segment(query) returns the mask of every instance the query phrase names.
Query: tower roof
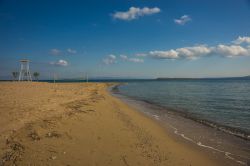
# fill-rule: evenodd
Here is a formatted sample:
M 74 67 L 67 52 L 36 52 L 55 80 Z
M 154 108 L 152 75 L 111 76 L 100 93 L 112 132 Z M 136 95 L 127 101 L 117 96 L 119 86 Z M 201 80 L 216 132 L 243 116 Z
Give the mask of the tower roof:
M 20 62 L 31 62 L 27 59 L 21 59 Z

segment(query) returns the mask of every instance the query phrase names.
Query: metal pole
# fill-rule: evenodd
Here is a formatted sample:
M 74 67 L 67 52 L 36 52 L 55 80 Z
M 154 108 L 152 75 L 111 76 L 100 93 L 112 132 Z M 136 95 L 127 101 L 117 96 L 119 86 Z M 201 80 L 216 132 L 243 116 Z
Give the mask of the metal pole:
M 54 74 L 54 84 L 55 82 L 55 72 Z
M 22 77 L 22 70 L 23 66 L 21 62 L 21 69 L 19 73 L 19 81 L 21 81 Z

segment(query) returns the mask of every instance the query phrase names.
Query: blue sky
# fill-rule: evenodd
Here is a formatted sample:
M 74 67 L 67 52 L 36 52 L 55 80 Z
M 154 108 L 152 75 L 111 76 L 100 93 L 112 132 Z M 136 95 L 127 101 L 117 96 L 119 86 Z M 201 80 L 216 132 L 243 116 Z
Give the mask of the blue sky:
M 250 1 L 246 0 L 169 0 L 98 0 L 70 0 L 37 1 L 29 0 L 0 0 L 0 79 L 10 78 L 11 72 L 19 70 L 18 59 L 27 58 L 31 60 L 31 72 L 39 71 L 42 78 L 51 78 L 52 73 L 56 73 L 61 78 L 69 78 L 82 77 L 87 72 L 92 77 L 131 77 L 144 78 L 167 77 L 210 77 L 250 75 Z

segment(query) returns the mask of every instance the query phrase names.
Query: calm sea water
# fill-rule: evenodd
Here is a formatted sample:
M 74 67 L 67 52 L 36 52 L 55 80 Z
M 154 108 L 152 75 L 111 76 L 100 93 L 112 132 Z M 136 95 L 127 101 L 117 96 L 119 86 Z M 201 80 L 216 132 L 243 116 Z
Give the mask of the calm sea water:
M 213 79 L 209 80 L 177 80 L 155 81 L 148 81 L 130 82 L 118 88 L 121 94 L 141 100 L 145 101 L 165 107 L 174 111 L 183 113 L 186 116 L 197 120 L 201 119 L 219 125 L 226 127 L 229 129 L 237 131 L 241 131 L 249 136 L 250 130 L 250 79 Z

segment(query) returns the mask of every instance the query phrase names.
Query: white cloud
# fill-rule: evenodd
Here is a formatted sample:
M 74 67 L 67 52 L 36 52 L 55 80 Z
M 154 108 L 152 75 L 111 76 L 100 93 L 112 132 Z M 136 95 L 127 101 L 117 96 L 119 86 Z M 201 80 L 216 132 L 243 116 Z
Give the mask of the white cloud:
M 149 54 L 151 56 L 154 58 L 161 59 L 177 59 L 179 58 L 178 53 L 178 52 L 172 49 L 171 50 L 163 51 L 150 51 Z
M 250 54 L 250 50 L 241 46 L 237 45 L 231 45 L 229 46 L 221 44 L 219 45 L 215 48 L 214 47 L 214 52 L 220 55 L 228 57 L 246 56 L 249 56 Z
M 139 58 L 129 58 L 128 56 L 124 55 L 120 55 L 120 57 L 122 60 L 136 63 L 142 63 L 145 61 L 143 59 Z
M 78 52 L 76 50 L 69 48 L 68 47 L 67 52 L 71 54 L 76 54 Z
M 50 52 L 51 55 L 60 55 L 61 53 L 62 52 L 58 49 L 54 48 L 55 49 L 51 49 Z
M 190 16 L 188 15 L 184 15 L 182 16 L 178 19 L 174 19 L 174 21 L 175 23 L 180 25 L 184 25 L 188 22 L 192 20 Z
M 240 36 L 235 40 L 232 42 L 235 44 L 240 44 L 245 43 L 250 44 L 250 37 L 245 37 L 247 36 L 242 37 Z
M 140 17 L 148 15 L 152 15 L 160 12 L 161 10 L 157 7 L 152 8 L 144 7 L 145 8 L 130 7 L 128 11 L 123 12 L 119 11 L 120 12 L 114 12 L 116 13 L 112 14 L 112 17 L 115 19 L 125 20 L 128 21 L 136 19 Z
M 203 45 L 198 45 L 200 46 L 187 47 L 175 49 L 177 50 L 175 51 L 179 53 L 177 54 L 181 57 L 183 57 L 189 59 L 196 59 L 201 56 L 206 55 L 210 53 L 211 53 L 211 49 Z
M 113 64 L 116 63 L 116 56 L 111 54 L 109 56 L 108 54 L 108 58 L 107 56 L 104 60 L 103 58 L 103 63 L 107 65 Z
M 65 60 L 61 60 L 63 59 L 59 60 L 56 62 L 50 62 L 51 65 L 61 66 L 65 67 L 68 66 L 68 62 Z
M 156 50 L 145 53 L 135 54 L 135 58 L 128 57 L 127 55 L 120 55 L 120 59 L 124 61 L 139 63 L 143 63 L 145 59 L 139 58 L 136 57 L 149 57 L 157 59 L 188 59 L 192 60 L 197 59 L 201 57 L 210 56 L 232 57 L 249 56 L 250 56 L 250 45 L 239 45 L 235 44 L 231 45 L 220 44 L 218 45 L 212 46 L 202 45 L 198 45 L 173 49 L 165 50 Z M 104 58 L 104 63 L 107 64 L 111 64 L 115 63 L 117 59 L 115 55 L 109 55 L 109 57 L 105 59 Z M 246 43 L 250 37 L 244 37 L 243 39 L 239 37 L 236 41 L 240 39 Z

